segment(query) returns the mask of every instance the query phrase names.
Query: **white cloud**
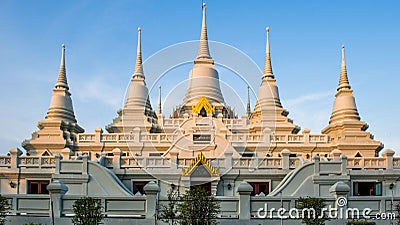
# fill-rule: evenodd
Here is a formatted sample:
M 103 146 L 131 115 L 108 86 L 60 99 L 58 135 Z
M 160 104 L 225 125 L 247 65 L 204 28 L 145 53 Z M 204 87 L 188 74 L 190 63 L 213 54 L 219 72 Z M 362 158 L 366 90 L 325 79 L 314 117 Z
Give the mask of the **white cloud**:
M 113 86 L 104 78 L 99 76 L 95 76 L 84 80 L 85 81 L 77 84 L 73 91 L 75 97 L 79 100 L 84 102 L 91 101 L 95 101 L 100 102 L 106 105 L 116 108 L 122 104 L 123 100 L 124 92 L 125 90 L 117 86 Z
M 324 91 L 326 92 L 313 93 L 305 95 L 300 96 L 296 98 L 292 99 L 285 100 L 286 105 L 291 107 L 294 106 L 308 102 L 312 101 L 316 101 L 333 95 L 332 91 Z
M 329 97 L 333 97 L 334 94 L 330 91 L 322 91 L 324 92 L 308 93 L 310 94 L 301 95 L 295 98 L 282 101 L 285 108 L 287 108 L 290 112 L 289 117 L 293 119 L 295 124 L 299 125 L 303 128 L 310 128 L 312 131 L 312 133 L 320 133 L 320 130 L 326 126 L 329 119 L 333 102 L 329 100 Z

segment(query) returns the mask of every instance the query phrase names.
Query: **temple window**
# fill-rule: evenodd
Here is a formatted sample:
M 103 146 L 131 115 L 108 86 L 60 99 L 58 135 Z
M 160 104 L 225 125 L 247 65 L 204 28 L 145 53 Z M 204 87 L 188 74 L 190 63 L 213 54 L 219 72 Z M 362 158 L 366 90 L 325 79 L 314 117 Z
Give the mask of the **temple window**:
M 27 194 L 49 194 L 48 190 L 47 189 L 47 184 L 48 186 L 50 182 L 47 180 L 28 180 L 28 189 Z
M 253 188 L 253 192 L 252 190 L 251 196 L 255 196 L 260 194 L 262 193 L 266 195 L 269 194 L 269 182 L 249 182 L 249 183 Z
M 204 107 L 202 107 L 202 109 L 200 111 L 199 115 L 203 117 L 207 117 L 207 113 Z
M 254 153 L 252 152 L 244 152 L 242 155 L 242 157 L 253 157 L 254 155 Z
M 353 195 L 356 196 L 381 196 L 382 194 L 382 183 L 380 182 L 354 182 L 353 185 Z
M 134 181 L 133 184 L 133 194 L 137 194 L 138 191 L 140 194 L 144 194 L 144 186 L 145 186 L 147 182 L 143 181 Z
M 203 134 L 193 134 L 193 143 L 196 144 L 207 144 L 211 142 L 211 135 Z

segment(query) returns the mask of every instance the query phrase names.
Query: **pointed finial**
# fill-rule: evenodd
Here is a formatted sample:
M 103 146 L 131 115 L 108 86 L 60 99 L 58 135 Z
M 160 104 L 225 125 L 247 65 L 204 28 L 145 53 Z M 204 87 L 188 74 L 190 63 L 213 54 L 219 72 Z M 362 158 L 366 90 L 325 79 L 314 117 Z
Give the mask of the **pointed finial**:
M 249 118 L 251 114 L 250 99 L 250 88 L 251 87 L 247 86 L 247 93 L 248 91 L 247 96 L 247 103 L 246 112 Z
M 144 73 L 142 63 L 142 59 L 141 42 L 141 29 L 142 28 L 138 27 L 138 37 L 137 50 L 136 63 L 135 70 L 133 76 L 133 78 L 140 78 L 144 79 Z
M 346 62 L 345 57 L 345 47 L 346 46 L 342 45 L 342 61 L 340 77 L 339 84 L 337 90 L 338 91 L 344 89 L 351 89 L 351 85 L 350 87 L 347 74 Z
M 266 27 L 266 53 L 264 66 L 264 70 L 263 79 L 266 78 L 274 78 L 273 72 L 272 69 L 271 60 L 270 51 L 269 34 L 270 28 L 268 27 Z
M 158 114 L 161 114 L 162 113 L 161 104 L 161 86 L 158 86 Z
M 61 58 L 60 67 L 59 73 L 58 80 L 55 86 L 57 88 L 66 88 L 67 90 L 69 89 L 67 81 L 66 73 L 65 58 L 65 44 L 62 44 L 62 54 Z
M 206 18 L 206 5 L 204 2 L 202 5 L 202 26 L 201 31 L 200 44 L 197 57 L 196 58 L 196 59 L 200 59 L 204 58 L 207 59 L 211 59 L 211 58 L 209 50 L 207 33 Z

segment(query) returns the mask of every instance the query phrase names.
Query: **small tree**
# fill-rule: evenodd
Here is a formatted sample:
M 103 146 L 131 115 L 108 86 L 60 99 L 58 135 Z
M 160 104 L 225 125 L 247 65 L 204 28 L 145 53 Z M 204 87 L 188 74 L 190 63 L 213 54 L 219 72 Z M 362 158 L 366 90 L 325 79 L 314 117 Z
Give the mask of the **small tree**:
M 6 217 L 9 213 L 10 207 L 10 205 L 7 199 L 7 198 L 4 197 L 0 195 L 0 225 L 4 225 L 6 222 Z
M 322 215 L 322 209 L 326 207 L 325 200 L 326 199 L 320 198 L 316 198 L 309 197 L 305 198 L 299 198 L 297 202 L 297 208 L 301 210 L 302 218 L 302 222 L 308 225 L 324 225 L 326 221 L 330 220 L 324 215 Z
M 400 215 L 399 217 L 400 213 L 400 202 L 398 202 L 397 204 L 396 202 L 395 208 L 397 221 L 397 225 L 400 225 Z
M 160 208 L 160 220 L 169 224 L 170 225 L 177 225 L 178 223 L 178 212 L 177 207 L 179 199 L 179 193 L 171 189 L 168 193 L 168 204 L 166 205 L 161 205 Z
M 82 197 L 74 202 L 73 207 L 73 211 L 75 215 L 72 219 L 73 224 L 76 225 L 97 225 L 102 224 L 102 219 L 103 221 L 104 216 L 102 212 L 102 207 L 100 199 L 96 199 L 91 197 Z
M 179 214 L 180 225 L 215 225 L 219 223 L 216 220 L 220 207 L 218 201 L 212 196 L 203 188 L 199 187 L 195 187 L 187 192 L 180 198 L 181 200 L 177 207 Z

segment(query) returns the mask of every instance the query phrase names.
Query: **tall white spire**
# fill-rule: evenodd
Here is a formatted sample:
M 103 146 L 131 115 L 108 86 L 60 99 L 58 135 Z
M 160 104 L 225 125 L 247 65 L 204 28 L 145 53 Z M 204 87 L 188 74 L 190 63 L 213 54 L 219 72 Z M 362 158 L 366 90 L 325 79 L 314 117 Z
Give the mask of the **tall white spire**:
M 206 5 L 207 4 L 203 3 L 202 8 L 202 24 L 201 31 L 200 44 L 197 57 L 195 58 L 198 59 L 211 59 L 212 57 L 210 55 L 208 43 L 207 31 L 206 18 Z
M 67 90 L 69 89 L 67 81 L 66 73 L 65 58 L 65 44 L 62 44 L 62 53 L 60 65 L 60 69 L 58 78 L 58 82 L 57 82 L 55 87 L 58 88 L 62 87 L 67 89 Z
M 329 124 L 322 130 L 322 134 L 327 134 L 330 138 L 330 142 L 335 143 L 335 148 L 342 150 L 348 150 L 352 144 L 347 140 L 352 140 L 356 137 L 357 141 L 364 144 L 360 150 L 362 155 L 377 156 L 378 152 L 383 148 L 383 144 L 381 142 L 373 140 L 370 133 L 365 131 L 368 129 L 368 124 L 360 119 L 353 92 L 350 86 L 347 73 L 344 44 L 342 45 L 341 52 L 341 66 L 339 82 L 335 96 L 332 112 L 330 117 Z
M 161 101 L 161 86 L 158 86 L 158 105 L 157 114 L 161 114 L 162 113 L 161 104 L 162 106 Z
M 351 89 L 350 85 L 349 84 L 347 73 L 346 63 L 345 56 L 345 47 L 346 46 L 342 45 L 342 58 L 341 71 L 340 75 L 339 84 L 337 90 L 338 91 L 344 89 Z
M 344 45 L 342 45 L 342 57 L 340 77 L 336 95 L 335 96 L 334 104 L 331 116 L 329 123 L 331 124 L 343 121 L 360 121 L 360 117 L 356 106 L 355 99 L 353 92 L 351 89 L 348 79 L 346 65 L 344 50 Z
M 142 62 L 141 37 L 141 29 L 139 26 L 138 31 L 138 37 L 137 48 L 136 63 L 134 72 L 132 77 L 130 83 L 126 96 L 125 103 L 121 111 L 118 112 L 118 117 L 114 119 L 112 123 L 106 126 L 106 130 L 111 133 L 128 132 L 132 131 L 132 129 L 138 128 L 143 131 L 156 131 L 159 129 L 157 123 L 157 117 L 156 113 L 152 108 L 148 94 L 148 89 L 146 86 L 145 77 Z
M 264 69 L 261 84 L 258 90 L 257 100 L 253 111 L 250 119 L 252 122 L 250 123 L 256 124 L 253 129 L 257 129 L 259 133 L 260 132 L 264 132 L 264 129 L 269 128 L 266 130 L 274 131 L 275 133 L 286 134 L 297 133 L 300 129 L 300 127 L 294 124 L 287 116 L 289 112 L 284 109 L 280 101 L 278 87 L 272 70 L 271 61 L 269 34 L 270 29 L 266 26 L 266 41 Z
M 247 102 L 246 113 L 248 116 L 249 118 L 251 114 L 250 98 L 250 88 L 248 85 L 247 90 Z
M 39 130 L 35 132 L 31 139 L 23 141 L 22 145 L 30 155 L 40 155 L 45 151 L 49 151 L 53 154 L 60 154 L 65 147 L 67 147 L 73 151 L 77 151 L 78 145 L 76 139 L 78 133 L 83 133 L 84 129 L 78 124 L 74 114 L 72 100 L 67 81 L 65 59 L 65 45 L 62 43 L 62 53 L 59 73 L 56 85 L 53 90 L 49 107 L 45 119 L 38 122 L 37 126 Z M 51 141 L 49 141 L 49 137 L 51 137 Z
M 140 79 L 144 79 L 144 74 L 142 62 L 142 58 L 141 43 L 141 29 L 142 28 L 138 27 L 138 35 L 137 52 L 136 61 L 135 70 L 132 78 L 135 79 L 139 78 Z
M 192 107 L 196 105 L 202 97 L 205 97 L 209 103 L 216 107 L 217 110 L 224 108 L 224 101 L 220 87 L 218 71 L 215 68 L 214 61 L 210 55 L 208 43 L 206 21 L 206 5 L 203 3 L 202 10 L 203 15 L 202 20 L 202 26 L 201 31 L 200 44 L 197 57 L 195 58 L 193 67 L 189 74 L 188 86 L 186 92 L 185 96 L 183 100 L 183 108 L 190 114 L 192 110 Z
M 76 123 L 72 102 L 71 96 L 67 82 L 66 72 L 65 59 L 65 46 L 63 43 L 62 48 L 62 53 L 61 58 L 60 69 L 58 79 L 53 92 L 49 108 L 45 119 L 50 119 L 63 120 L 71 122 Z
M 270 28 L 268 27 L 266 27 L 266 53 L 264 67 L 263 79 L 268 78 L 274 78 L 273 72 L 272 69 L 271 61 L 270 50 L 269 33 Z

